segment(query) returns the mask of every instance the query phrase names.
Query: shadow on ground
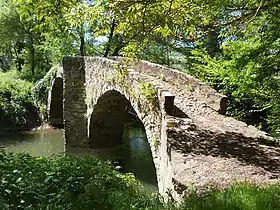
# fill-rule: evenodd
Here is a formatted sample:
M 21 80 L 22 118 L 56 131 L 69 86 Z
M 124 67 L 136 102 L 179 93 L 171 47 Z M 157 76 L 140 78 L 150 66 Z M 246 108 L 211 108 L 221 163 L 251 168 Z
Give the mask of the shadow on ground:
M 216 157 L 235 158 L 245 165 L 254 165 L 262 168 L 268 171 L 279 175 L 280 171 L 280 149 L 278 143 L 264 138 L 258 138 L 246 137 L 240 133 L 229 132 L 229 131 L 223 133 L 204 130 L 192 126 L 191 130 L 186 129 L 184 130 L 179 128 L 170 128 L 167 130 L 169 142 L 171 148 L 186 155 L 190 154 L 211 156 Z M 169 114 L 175 117 L 187 118 L 187 115 L 177 107 L 175 107 L 174 112 Z

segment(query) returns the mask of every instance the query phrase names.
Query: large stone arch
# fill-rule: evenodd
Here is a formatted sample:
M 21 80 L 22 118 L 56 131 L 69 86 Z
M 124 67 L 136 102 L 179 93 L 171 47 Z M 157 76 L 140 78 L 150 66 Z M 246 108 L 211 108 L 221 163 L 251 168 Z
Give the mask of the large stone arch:
M 87 126 L 87 131 L 88 131 L 86 143 L 89 147 L 90 136 L 91 137 L 90 133 L 90 129 L 92 125 L 92 119 L 97 111 L 96 107 L 101 101 L 102 105 L 102 111 L 106 112 L 110 103 L 119 104 L 119 107 L 114 107 L 117 108 L 116 112 L 120 112 L 118 118 L 122 118 L 118 127 L 122 127 L 125 120 L 124 118 L 128 116 L 129 112 L 135 113 L 135 114 L 141 121 L 146 131 L 148 140 L 151 147 L 155 150 L 154 145 L 156 139 L 160 138 L 161 134 L 160 124 L 161 118 L 159 110 L 156 110 L 152 113 L 151 110 L 144 110 L 143 106 L 146 106 L 140 103 L 142 102 L 133 99 L 124 91 L 117 85 L 114 87 L 108 86 L 108 89 L 104 89 L 96 94 L 99 95 L 91 95 L 91 90 L 90 85 L 86 88 L 88 92 L 88 97 L 86 101 L 88 101 Z M 108 118 L 113 121 L 115 117 L 113 119 Z M 122 134 L 118 133 L 117 136 Z
M 156 169 L 159 192 L 164 193 L 172 184 L 171 175 L 172 171 L 167 171 L 169 161 L 168 156 L 167 141 L 164 117 L 164 106 L 165 102 L 164 97 L 164 91 L 160 91 L 155 87 L 133 72 L 121 72 L 121 67 L 115 67 L 118 62 L 102 58 L 84 58 L 80 57 L 70 58 L 65 57 L 64 60 L 64 84 L 65 88 L 64 99 L 65 134 L 66 142 L 66 151 L 72 151 L 73 147 L 79 147 L 90 148 L 90 127 L 92 114 L 94 113 L 94 108 L 100 98 L 110 92 L 119 93 L 130 102 L 131 106 L 144 125 Z M 143 89 L 147 91 L 153 91 L 153 97 L 146 96 Z
M 89 142 L 88 144 L 90 148 L 108 148 L 117 146 L 122 144 L 121 143 L 123 135 L 124 124 L 128 122 L 135 112 L 130 103 L 124 95 L 115 90 L 109 90 L 102 95 L 98 98 L 97 103 L 94 107 L 90 118 L 89 119 Z
M 152 153 L 150 143 L 153 141 L 146 139 L 146 132 L 149 128 L 143 124 L 142 119 L 140 119 L 129 100 L 122 94 L 113 89 L 112 90 L 108 90 L 99 97 L 96 104 L 94 106 L 88 122 L 88 148 L 93 150 L 101 148 L 110 149 L 117 149 L 118 155 L 114 157 L 110 160 L 117 160 L 123 168 L 123 172 L 128 171 L 134 173 L 136 177 L 143 181 L 154 185 L 157 184 L 156 172 L 154 160 Z M 135 132 L 135 127 L 137 131 L 145 132 L 142 136 L 139 140 L 131 139 L 134 138 L 128 134 L 131 132 Z

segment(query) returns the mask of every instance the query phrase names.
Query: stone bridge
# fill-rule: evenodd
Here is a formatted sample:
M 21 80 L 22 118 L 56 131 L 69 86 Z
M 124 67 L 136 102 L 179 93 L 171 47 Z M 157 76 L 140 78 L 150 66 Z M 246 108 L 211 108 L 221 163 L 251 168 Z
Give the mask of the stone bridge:
M 210 184 L 223 188 L 234 181 L 251 181 L 259 184 L 275 182 L 279 179 L 280 165 L 280 151 L 273 139 L 254 127 L 223 115 L 226 109 L 227 98 L 196 79 L 179 71 L 171 69 L 145 61 L 137 61 L 130 59 L 115 58 L 109 59 L 94 57 L 65 57 L 63 61 L 63 75 L 59 72 L 51 90 L 50 118 L 51 124 L 62 125 L 62 76 L 64 87 L 64 96 L 63 109 L 66 146 L 66 153 L 75 147 L 91 149 L 95 148 L 112 147 L 121 144 L 124 125 L 132 116 L 136 116 L 143 123 L 151 150 L 156 171 L 158 185 L 160 193 L 165 194 L 168 190 L 175 199 L 180 199 L 189 186 L 201 189 Z M 55 112 L 57 106 L 61 107 Z

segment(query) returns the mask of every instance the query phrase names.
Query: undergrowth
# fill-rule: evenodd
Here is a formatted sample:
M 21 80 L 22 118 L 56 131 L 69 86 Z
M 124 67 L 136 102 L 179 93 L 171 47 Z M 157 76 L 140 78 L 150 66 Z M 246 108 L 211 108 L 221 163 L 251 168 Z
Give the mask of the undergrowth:
M 29 115 L 36 116 L 35 110 L 32 102 L 31 91 L 32 84 L 24 80 L 20 79 L 16 71 L 11 71 L 4 73 L 0 71 L 0 130 L 3 131 L 7 130 L 8 131 L 12 130 L 19 129 L 28 125 L 30 119 Z
M 38 209 L 89 210 L 128 210 L 135 209 L 158 210 L 248 210 L 274 210 L 279 209 L 280 203 L 280 185 L 276 184 L 264 187 L 260 187 L 245 183 L 238 183 L 233 185 L 226 189 L 213 189 L 204 194 L 198 194 L 194 191 L 190 192 L 181 205 L 170 200 L 166 202 L 158 195 L 145 190 L 135 179 L 131 174 L 121 174 L 115 170 L 112 165 L 103 162 L 93 157 L 55 157 L 51 158 L 33 157 L 27 154 L 18 154 L 6 153 L 0 150 L 0 209 Z

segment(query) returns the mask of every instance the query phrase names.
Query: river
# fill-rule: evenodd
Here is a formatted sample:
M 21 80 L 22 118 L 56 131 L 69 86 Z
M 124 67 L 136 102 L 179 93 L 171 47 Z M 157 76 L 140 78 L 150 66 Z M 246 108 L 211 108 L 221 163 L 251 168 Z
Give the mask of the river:
M 116 164 L 121 166 L 120 171 L 133 173 L 136 178 L 147 188 L 153 191 L 157 191 L 157 185 L 156 174 L 150 149 L 144 129 L 138 126 L 126 126 L 125 128 L 123 141 L 124 143 L 121 148 L 113 149 L 103 149 L 93 150 L 90 154 L 105 160 L 118 161 Z M 33 156 L 38 156 L 49 157 L 55 155 L 64 155 L 65 148 L 65 142 L 63 136 L 63 130 L 59 129 L 49 128 L 47 129 L 37 130 L 20 134 L 9 134 L 0 136 L 0 147 L 4 147 L 4 150 L 17 153 L 22 152 L 26 152 Z M 71 152 L 74 155 L 88 155 L 88 153 L 83 153 L 82 149 L 78 148 Z M 108 150 L 110 154 L 108 156 Z

